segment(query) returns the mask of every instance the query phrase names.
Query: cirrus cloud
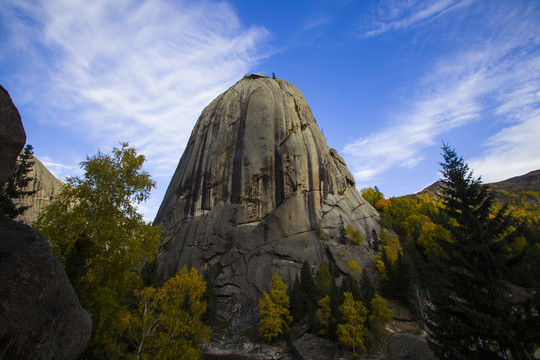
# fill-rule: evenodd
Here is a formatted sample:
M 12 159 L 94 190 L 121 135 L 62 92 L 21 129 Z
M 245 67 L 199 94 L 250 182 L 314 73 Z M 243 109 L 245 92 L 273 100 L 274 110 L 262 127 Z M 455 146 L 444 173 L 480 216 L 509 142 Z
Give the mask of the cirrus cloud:
M 26 103 L 48 115 L 40 119 L 105 149 L 118 145 L 118 141 L 128 141 L 147 157 L 147 168 L 158 181 L 158 188 L 153 197 L 159 202 L 186 144 L 194 124 L 203 108 L 216 96 L 244 74 L 261 58 L 262 48 L 269 37 L 268 31 L 261 27 L 244 27 L 231 6 L 225 2 L 207 1 L 198 2 L 158 0 L 97 0 L 93 1 L 71 0 L 8 0 L 3 5 L 4 36 L 0 34 L 5 50 L 17 52 L 21 61 L 10 65 L 17 68 L 18 79 L 11 82 L 16 83 Z M 43 156 L 56 157 L 45 149 L 39 149 Z M 39 119 L 25 118 L 26 125 Z M 87 154 L 82 153 L 79 162 Z M 150 210 L 146 217 L 153 216 Z M 70 168 L 75 164 L 64 164 Z
M 493 34 L 482 41 L 464 36 L 456 49 L 448 51 L 451 55 L 435 59 L 422 78 L 417 80 L 409 94 L 408 103 L 401 106 L 401 110 L 389 114 L 387 120 L 389 126 L 378 132 L 364 136 L 346 145 L 344 150 L 351 160 L 358 181 L 365 182 L 380 176 L 390 169 L 413 167 L 423 159 L 423 150 L 444 140 L 448 132 L 473 122 L 494 125 L 499 129 L 495 135 L 478 139 L 485 149 L 471 160 L 471 166 L 488 181 L 495 181 L 521 174 L 540 167 L 540 148 L 536 144 L 540 134 L 539 118 L 540 106 L 540 23 L 537 16 L 540 12 L 538 8 L 530 8 L 526 5 L 519 7 L 501 8 L 493 12 L 495 16 L 482 24 L 482 31 Z M 410 19 L 425 17 L 419 13 L 409 15 Z

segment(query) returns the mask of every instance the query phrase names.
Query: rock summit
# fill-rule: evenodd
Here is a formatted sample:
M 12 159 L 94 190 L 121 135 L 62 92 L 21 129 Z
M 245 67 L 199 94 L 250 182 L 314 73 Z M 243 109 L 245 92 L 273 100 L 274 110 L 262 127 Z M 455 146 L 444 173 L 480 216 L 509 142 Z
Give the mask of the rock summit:
M 314 274 L 321 262 L 334 263 L 344 274 L 348 271 L 346 263 L 353 259 L 365 269 L 373 269 L 373 254 L 367 244 L 374 230 L 379 233 L 378 213 L 360 194 L 355 186 L 355 180 L 336 150 L 329 148 L 304 97 L 297 87 L 285 81 L 254 74 L 245 77 L 209 104 L 200 115 L 158 212 L 154 223 L 161 226 L 164 233 L 159 256 L 159 269 L 169 275 L 184 266 L 194 265 L 199 271 L 210 271 L 219 299 L 218 314 L 232 326 L 253 324 L 258 316 L 258 301 L 263 291 L 268 291 L 271 276 L 275 271 L 290 287 L 305 260 L 311 265 Z M 358 245 L 341 243 L 337 240 L 341 219 L 361 232 L 364 242 Z

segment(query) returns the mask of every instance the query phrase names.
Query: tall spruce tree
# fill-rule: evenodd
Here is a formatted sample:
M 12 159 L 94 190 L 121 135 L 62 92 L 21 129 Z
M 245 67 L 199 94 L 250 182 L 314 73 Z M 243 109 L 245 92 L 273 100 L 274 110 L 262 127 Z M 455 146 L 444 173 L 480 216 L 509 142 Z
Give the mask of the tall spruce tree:
M 325 295 L 329 295 L 332 287 L 334 279 L 333 278 L 326 263 L 322 262 L 320 265 L 316 275 L 315 280 L 316 287 L 321 298 L 325 296 Z
M 374 251 L 378 251 L 379 250 L 380 242 L 378 235 L 375 229 L 372 229 L 372 237 L 371 246 Z
M 505 276 L 520 259 L 520 254 L 516 254 L 512 243 L 519 237 L 519 233 L 510 227 L 510 219 L 504 208 L 495 214 L 490 213 L 493 197 L 487 186 L 483 185 L 480 178 L 475 179 L 467 164 L 445 143 L 442 147 L 444 160 L 441 164 L 443 209 L 450 220 L 446 225 L 452 236 L 453 240 L 436 239 L 444 253 L 434 259 L 434 272 L 438 275 L 430 286 L 431 304 L 428 314 L 428 339 L 432 348 L 441 359 L 524 359 L 539 341 L 538 308 L 531 310 L 530 301 L 518 301 L 511 299 L 510 283 Z
M 300 282 L 298 275 L 296 275 L 295 280 L 291 289 L 290 298 L 290 312 L 293 319 L 293 324 L 295 324 L 304 318 L 305 314 L 305 308 L 303 304 L 303 297 Z
M 311 268 L 308 262 L 304 261 L 301 271 L 300 276 L 300 282 L 302 293 L 304 307 L 305 311 L 305 315 L 307 315 L 309 320 L 313 319 L 313 318 L 318 306 L 317 295 L 317 291 L 313 277 L 311 272 Z
M 15 171 L 11 177 L 7 179 L 4 185 L 0 187 L 0 212 L 13 219 L 22 214 L 29 209 L 29 206 L 16 205 L 16 201 L 25 196 L 29 196 L 34 194 L 37 190 L 26 190 L 26 188 L 34 178 L 27 175 L 32 171 L 34 163 L 32 160 L 33 154 L 33 149 L 32 145 L 27 145 L 20 154 L 17 162 Z
M 405 256 L 402 251 L 399 251 L 396 261 L 392 264 L 388 259 L 388 263 L 385 263 L 385 267 L 387 272 L 387 276 L 382 282 L 382 289 L 385 295 L 389 297 L 401 300 L 404 304 L 408 304 L 413 291 L 413 287 L 415 280 L 415 270 L 413 265 Z
M 360 284 L 360 290 L 361 300 L 365 305 L 366 303 L 367 309 L 371 311 L 371 302 L 375 296 L 376 292 L 375 293 L 375 288 L 371 279 L 370 276 L 367 271 L 363 271 L 362 278 Z

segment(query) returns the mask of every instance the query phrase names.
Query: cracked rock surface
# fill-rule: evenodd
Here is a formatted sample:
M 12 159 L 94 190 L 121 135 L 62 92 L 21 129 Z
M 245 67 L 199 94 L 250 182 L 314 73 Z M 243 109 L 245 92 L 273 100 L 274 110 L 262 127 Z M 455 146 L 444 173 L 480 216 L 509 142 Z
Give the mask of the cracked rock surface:
M 297 87 L 287 82 L 256 74 L 245 77 L 216 99 L 204 109 L 197 122 L 158 212 L 154 223 L 161 226 L 164 233 L 159 256 L 159 268 L 168 276 L 180 268 L 191 264 L 201 271 L 209 269 L 212 273 L 220 303 L 218 314 L 234 327 L 253 323 L 257 317 L 258 300 L 263 291 L 267 291 L 272 273 L 276 272 L 290 287 L 304 260 L 309 262 L 314 273 L 321 262 L 334 262 L 343 272 L 347 271 L 346 263 L 353 259 L 368 271 L 374 267 L 373 256 L 367 244 L 374 228 L 379 233 L 378 212 L 362 198 L 355 186 L 354 178 L 337 152 L 328 147 L 305 99 Z M 364 245 L 338 244 L 337 239 L 340 216 L 363 234 Z M 322 241 L 316 231 L 319 222 L 329 238 Z

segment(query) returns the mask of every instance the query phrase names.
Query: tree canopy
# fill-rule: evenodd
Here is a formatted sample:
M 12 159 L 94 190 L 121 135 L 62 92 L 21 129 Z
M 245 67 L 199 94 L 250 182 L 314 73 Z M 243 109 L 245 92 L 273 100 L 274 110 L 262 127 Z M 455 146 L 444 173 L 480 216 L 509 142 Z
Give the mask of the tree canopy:
M 344 322 L 337 324 L 337 332 L 340 343 L 341 343 L 351 348 L 355 354 L 358 348 L 365 350 L 365 346 L 364 344 L 367 331 L 364 325 L 368 316 L 368 312 L 361 301 L 354 300 L 352 293 L 346 291 L 344 294 L 344 300 L 339 308 Z
M 120 352 L 126 357 L 139 360 L 148 358 L 171 359 L 190 359 L 199 358 L 201 353 L 199 345 L 210 338 L 210 327 L 203 324 L 202 317 L 206 310 L 206 302 L 202 300 L 206 287 L 203 276 L 197 272 L 195 268 L 188 269 L 184 267 L 178 274 L 166 281 L 160 289 L 149 287 L 134 292 L 138 300 L 138 306 L 123 318 L 127 340 L 127 346 Z
M 122 329 L 122 318 L 127 312 L 127 299 L 142 283 L 139 274 L 144 261 L 153 261 L 160 239 L 160 229 L 145 222 L 137 210 L 136 205 L 147 199 L 151 190 L 155 185 L 147 172 L 142 169 L 145 159 L 126 143 L 122 143 L 120 148 L 114 148 L 111 154 L 98 153 L 82 162 L 81 166 L 84 171 L 84 176 L 67 178 L 67 183 L 57 198 L 40 214 L 36 227 L 48 241 L 53 250 L 62 263 L 75 289 L 84 308 L 90 313 L 93 323 L 93 334 L 87 354 L 93 358 L 106 358 L 115 350 L 116 340 Z
M 521 261 L 521 255 L 513 244 L 521 239 L 521 234 L 510 226 L 511 219 L 503 208 L 494 214 L 490 212 L 494 197 L 487 186 L 482 184 L 481 178 L 474 178 L 467 164 L 447 144 L 442 147 L 444 161 L 441 165 L 443 178 L 442 187 L 443 210 L 449 218 L 445 226 L 452 235 L 451 239 L 440 237 L 435 240 L 441 251 L 433 263 L 437 275 L 430 287 L 432 304 L 428 313 L 428 333 L 431 346 L 441 358 L 456 359 L 506 359 L 510 356 L 514 359 L 525 358 L 539 338 L 538 308 L 530 301 L 512 301 L 510 282 L 507 276 L 515 265 Z
M 287 286 L 279 276 L 275 273 L 273 273 L 270 285 L 270 293 L 263 292 L 263 295 L 259 301 L 259 311 L 260 315 L 259 328 L 259 334 L 268 342 L 287 331 L 292 320 L 292 318 L 289 312 L 289 298 L 287 294 Z

